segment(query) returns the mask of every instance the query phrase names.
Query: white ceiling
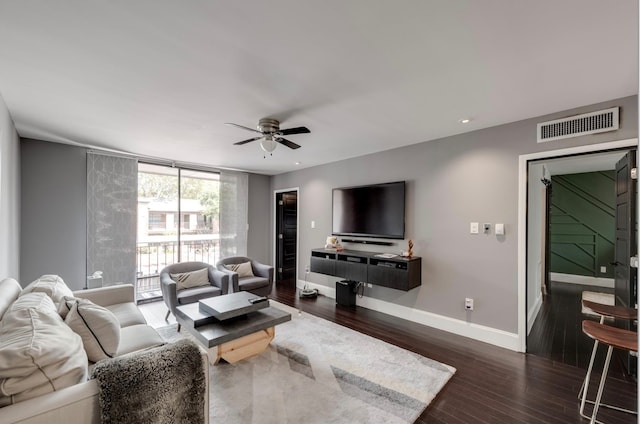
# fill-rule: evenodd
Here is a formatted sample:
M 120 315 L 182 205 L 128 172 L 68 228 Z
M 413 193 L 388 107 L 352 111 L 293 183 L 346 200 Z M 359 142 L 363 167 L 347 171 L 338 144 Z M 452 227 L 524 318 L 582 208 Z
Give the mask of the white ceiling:
M 76 143 L 180 161 L 274 174 L 407 145 L 630 95 L 638 92 L 638 6 L 636 0 L 412 0 L 391 1 L 375 0 L 166 1 L 0 0 L 0 90 L 21 136 L 61 142 Z M 306 125 L 312 133 L 287 137 L 304 147 L 294 151 L 279 145 L 271 157 L 264 158 L 258 142 L 236 147 L 233 143 L 253 136 L 250 132 L 223 125 L 224 121 L 254 127 L 262 116 L 280 119 L 284 128 Z M 474 119 L 464 126 L 457 121 L 466 116 Z

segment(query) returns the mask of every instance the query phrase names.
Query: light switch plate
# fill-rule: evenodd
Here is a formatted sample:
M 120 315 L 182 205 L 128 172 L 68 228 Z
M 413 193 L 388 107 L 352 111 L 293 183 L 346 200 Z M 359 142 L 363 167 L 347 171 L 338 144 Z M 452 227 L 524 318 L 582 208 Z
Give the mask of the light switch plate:
M 495 234 L 498 235 L 504 235 L 505 233 L 505 227 L 503 223 L 496 223 L 495 226 Z
M 470 225 L 470 233 L 473 234 L 478 234 L 479 232 L 479 223 L 477 222 L 471 222 Z

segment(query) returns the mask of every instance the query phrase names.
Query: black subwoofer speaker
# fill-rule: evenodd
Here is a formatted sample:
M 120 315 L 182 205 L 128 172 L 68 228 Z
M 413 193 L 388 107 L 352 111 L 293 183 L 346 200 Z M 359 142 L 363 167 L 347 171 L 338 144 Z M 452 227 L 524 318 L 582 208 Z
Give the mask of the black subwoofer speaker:
M 356 302 L 356 298 L 357 282 L 349 280 L 345 280 L 336 282 L 336 303 L 343 306 L 355 306 Z

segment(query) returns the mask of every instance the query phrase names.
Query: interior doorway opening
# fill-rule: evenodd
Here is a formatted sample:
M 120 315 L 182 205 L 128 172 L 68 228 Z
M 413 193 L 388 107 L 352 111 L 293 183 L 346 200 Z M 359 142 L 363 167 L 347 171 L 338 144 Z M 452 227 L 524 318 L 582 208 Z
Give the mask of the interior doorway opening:
M 529 161 L 527 165 L 527 254 L 526 309 L 527 328 L 526 351 L 552 360 L 586 369 L 593 344 L 592 340 L 582 333 L 581 324 L 583 319 L 600 319 L 581 307 L 583 298 L 602 303 L 619 304 L 615 299 L 618 289 L 614 288 L 615 257 L 619 209 L 616 205 L 616 187 L 620 182 L 616 175 L 616 164 L 630 151 L 626 148 L 614 151 L 603 151 L 571 156 L 550 157 Z M 629 370 L 624 357 L 620 359 L 614 373 L 625 375 Z M 635 284 L 635 277 L 624 283 L 629 287 Z M 633 229 L 636 220 L 634 214 Z
M 275 227 L 274 248 L 275 280 L 276 284 L 292 284 L 296 286 L 298 270 L 298 188 L 293 189 L 279 190 L 275 192 Z

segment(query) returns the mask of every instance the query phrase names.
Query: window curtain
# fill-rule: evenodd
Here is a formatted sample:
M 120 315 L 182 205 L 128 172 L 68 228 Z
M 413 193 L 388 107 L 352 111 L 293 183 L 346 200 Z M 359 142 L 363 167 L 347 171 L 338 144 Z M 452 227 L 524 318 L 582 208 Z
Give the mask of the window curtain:
M 220 223 L 220 250 L 221 258 L 233 256 L 247 256 L 248 205 L 248 173 L 229 171 L 220 171 L 220 208 L 219 215 Z
M 119 283 L 135 284 L 136 273 L 137 167 L 137 159 L 105 155 L 89 151 L 87 155 L 87 287 L 91 287 L 113 285 Z

